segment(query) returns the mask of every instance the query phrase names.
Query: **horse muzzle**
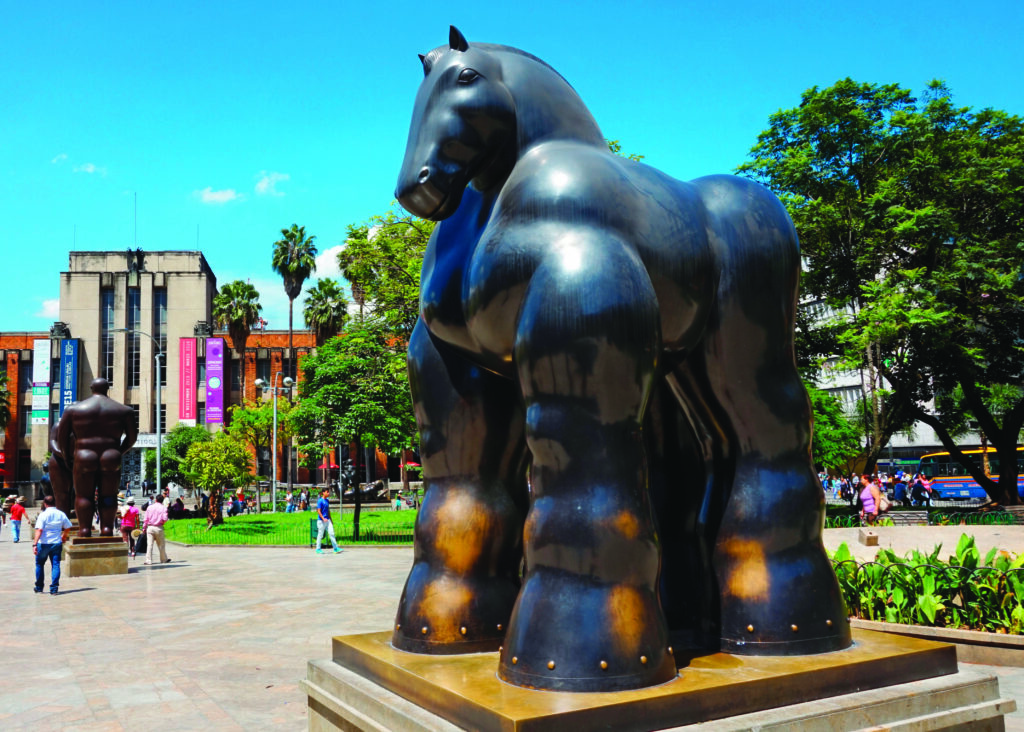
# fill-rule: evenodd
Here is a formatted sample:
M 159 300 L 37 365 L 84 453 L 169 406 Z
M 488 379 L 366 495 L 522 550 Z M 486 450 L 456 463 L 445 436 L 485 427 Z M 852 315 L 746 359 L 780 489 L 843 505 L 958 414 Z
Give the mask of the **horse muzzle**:
M 404 183 L 400 182 L 395 194 L 400 204 L 413 215 L 432 220 L 439 220 L 447 217 L 451 212 L 443 212 L 444 206 L 449 193 L 438 186 L 436 176 L 430 166 L 424 166 L 417 175 L 415 180 Z

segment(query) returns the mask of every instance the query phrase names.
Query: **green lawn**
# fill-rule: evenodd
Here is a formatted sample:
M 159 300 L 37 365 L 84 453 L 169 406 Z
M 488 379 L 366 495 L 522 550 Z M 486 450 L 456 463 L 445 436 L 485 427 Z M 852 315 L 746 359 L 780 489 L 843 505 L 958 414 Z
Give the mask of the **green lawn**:
M 310 524 L 316 517 L 316 511 L 309 512 L 248 514 L 225 518 L 223 524 L 206 531 L 206 519 L 182 519 L 170 521 L 165 525 L 167 539 L 189 544 L 230 545 L 277 545 L 308 546 L 310 542 Z M 340 544 L 350 545 L 411 544 L 413 527 L 417 510 L 391 511 L 363 511 L 360 515 L 360 542 L 352 541 L 353 514 L 346 512 L 340 520 L 336 512 L 332 514 L 336 536 Z

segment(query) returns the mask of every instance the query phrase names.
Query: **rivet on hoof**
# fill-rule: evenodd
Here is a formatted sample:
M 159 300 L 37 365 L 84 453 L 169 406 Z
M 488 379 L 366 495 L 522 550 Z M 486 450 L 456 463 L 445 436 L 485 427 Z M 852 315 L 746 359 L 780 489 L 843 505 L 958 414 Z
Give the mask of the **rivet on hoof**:
M 499 652 L 500 654 L 503 650 L 503 646 L 499 646 Z
M 791 630 L 794 632 L 796 632 L 798 631 L 798 627 L 796 624 L 792 624 L 791 626 Z
M 640 658 L 640 662 L 645 665 L 647 662 L 647 657 L 643 655 Z
M 833 621 L 831 619 L 827 619 L 826 621 L 826 625 L 830 627 L 833 625 Z
M 747 631 L 750 632 L 754 632 L 754 627 L 752 624 L 747 626 Z
M 401 629 L 401 624 L 396 624 L 396 631 Z
M 464 626 L 460 628 L 460 632 L 462 635 L 466 635 L 467 631 L 466 627 Z
M 428 628 L 427 626 L 423 626 L 421 630 L 421 633 L 425 635 L 428 633 Z
M 667 650 L 670 655 L 674 655 L 674 652 L 672 647 L 670 645 L 667 649 Z
M 600 666 L 602 670 L 606 670 L 608 668 L 608 664 L 607 661 L 603 660 L 600 662 Z
M 556 666 L 555 662 L 553 660 L 549 660 L 548 664 L 547 665 L 548 669 L 553 670 Z
M 512 664 L 515 665 L 517 664 L 518 660 L 519 659 L 515 656 L 513 656 L 512 659 Z
M 502 624 L 497 624 L 497 629 L 498 631 L 502 631 L 503 627 Z

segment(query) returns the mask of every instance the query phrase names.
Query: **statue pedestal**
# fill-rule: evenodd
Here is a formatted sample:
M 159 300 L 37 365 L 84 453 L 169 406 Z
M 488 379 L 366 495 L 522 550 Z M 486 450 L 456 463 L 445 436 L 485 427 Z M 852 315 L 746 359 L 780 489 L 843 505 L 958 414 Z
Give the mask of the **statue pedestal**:
M 119 574 L 128 574 L 128 548 L 120 536 L 105 537 L 101 536 L 83 537 L 71 536 L 64 549 L 68 561 L 67 576 L 74 577 Z
M 334 637 L 332 660 L 311 661 L 303 685 L 308 697 L 309 730 L 364 730 L 400 732 L 435 730 L 573 730 L 579 732 L 594 729 L 637 730 L 685 729 L 687 725 L 702 723 L 700 730 L 748 729 L 753 725 L 806 730 L 856 729 L 878 725 L 912 723 L 908 729 L 952 729 L 1003 730 L 1003 715 L 1017 708 L 1012 700 L 1000 698 L 996 677 L 958 670 L 954 646 L 867 631 L 854 630 L 854 646 L 842 652 L 799 657 L 742 657 L 719 653 L 690 657 L 677 653 L 680 669 L 677 678 L 657 687 L 623 692 L 583 693 L 535 691 L 506 684 L 497 677 L 497 652 L 436 657 L 406 653 L 390 647 L 390 632 Z

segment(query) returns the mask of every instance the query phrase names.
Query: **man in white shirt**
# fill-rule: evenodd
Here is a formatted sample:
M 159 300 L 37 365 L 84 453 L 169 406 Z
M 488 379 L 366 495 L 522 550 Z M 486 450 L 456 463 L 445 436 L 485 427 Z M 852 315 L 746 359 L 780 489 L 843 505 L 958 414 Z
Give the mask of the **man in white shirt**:
M 36 567 L 35 592 L 42 593 L 44 585 L 44 566 L 48 557 L 51 563 L 51 572 L 50 595 L 58 594 L 60 574 L 60 564 L 63 544 L 67 539 L 72 525 L 66 514 L 55 507 L 54 496 L 48 495 L 43 498 L 44 508 L 36 520 L 33 547 L 35 554 Z

